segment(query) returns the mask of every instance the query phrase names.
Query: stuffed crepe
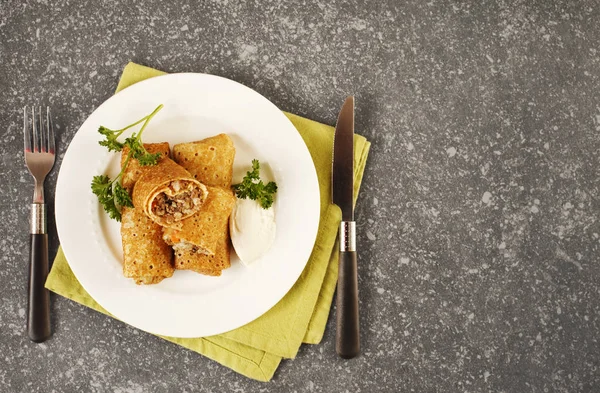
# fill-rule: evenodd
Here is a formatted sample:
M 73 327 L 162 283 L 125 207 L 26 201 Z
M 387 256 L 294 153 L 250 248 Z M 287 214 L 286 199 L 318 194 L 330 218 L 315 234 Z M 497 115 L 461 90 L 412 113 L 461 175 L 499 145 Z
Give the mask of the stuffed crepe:
M 121 211 L 121 232 L 123 252 L 123 273 L 125 277 L 132 278 L 136 284 L 155 284 L 173 275 L 173 251 L 162 239 L 162 227 L 147 217 L 141 209 L 123 207 Z M 122 185 L 130 193 L 137 181 L 149 167 L 139 165 L 138 161 L 131 158 L 122 176 Z M 165 143 L 143 144 L 147 151 L 151 153 L 161 153 L 161 161 L 169 156 L 169 143 Z M 128 151 L 126 146 L 122 152 L 121 165 L 124 165 Z
M 235 150 L 233 142 L 229 136 L 225 134 L 221 134 L 196 142 L 176 144 L 173 149 L 175 161 L 186 169 L 193 175 L 195 179 L 208 186 L 220 187 L 229 189 L 231 187 Z
M 156 165 L 147 168 L 135 184 L 132 197 L 134 206 L 143 211 L 155 222 L 163 226 L 171 226 L 178 227 L 180 221 L 192 215 L 198 211 L 208 196 L 207 187 L 191 176 L 189 172 L 169 158 L 164 158 Z

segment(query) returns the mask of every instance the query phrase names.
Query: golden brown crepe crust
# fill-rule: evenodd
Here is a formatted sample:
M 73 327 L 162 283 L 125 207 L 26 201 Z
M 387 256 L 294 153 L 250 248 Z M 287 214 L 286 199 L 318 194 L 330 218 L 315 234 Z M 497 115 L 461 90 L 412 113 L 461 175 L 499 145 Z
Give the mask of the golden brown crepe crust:
M 174 270 L 173 263 L 173 250 L 162 239 L 162 227 L 151 220 L 139 209 L 124 207 L 122 211 L 121 233 L 123 249 L 123 273 L 125 277 L 132 278 L 138 284 L 153 284 L 173 275 Z
M 220 276 L 222 271 L 230 267 L 230 248 L 229 229 L 227 224 L 225 230 L 221 229 L 221 236 L 214 255 L 208 255 L 200 253 L 194 253 L 188 250 L 177 250 L 175 253 L 175 269 L 182 270 L 191 270 L 205 275 L 216 276 Z
M 232 180 L 233 165 L 235 154 L 235 150 L 232 139 L 226 134 L 220 134 L 197 142 L 185 143 L 174 145 L 173 151 L 175 161 L 189 171 L 197 180 L 206 185 L 215 187 L 230 188 Z
M 124 207 L 122 211 L 121 231 L 123 251 L 123 272 L 125 277 L 132 278 L 138 284 L 153 284 L 173 275 L 173 250 L 161 239 L 162 227 L 151 220 L 140 210 Z M 131 159 L 123 173 L 122 182 L 125 189 L 130 192 L 138 178 L 150 167 L 140 165 L 136 159 Z M 170 147 L 167 142 L 143 145 L 149 153 L 161 153 L 163 158 L 169 156 Z M 121 165 L 123 165 L 130 148 L 126 147 L 122 150 Z
M 125 208 L 122 212 L 122 233 L 124 253 L 124 273 L 126 277 L 132 277 L 139 284 L 149 284 L 159 282 L 164 278 L 172 276 L 174 269 L 192 270 L 205 275 L 220 276 L 222 271 L 230 266 L 230 242 L 228 221 L 235 201 L 231 188 L 232 170 L 235 151 L 232 140 L 225 133 L 196 142 L 180 144 L 174 147 L 175 160 L 182 166 L 177 165 L 168 158 L 162 158 L 158 165 L 150 167 L 141 167 L 135 160 L 131 160 L 123 176 L 123 184 L 126 189 L 133 190 L 133 203 L 138 209 Z M 205 194 L 205 202 L 198 212 L 179 222 L 174 228 L 181 228 L 181 232 L 159 226 L 161 220 L 153 221 L 149 217 L 152 205 L 151 198 L 163 191 L 157 189 L 177 179 L 192 179 L 191 175 L 200 182 L 212 187 Z M 208 246 L 214 254 L 209 255 L 189 250 L 175 250 L 175 267 L 172 262 L 173 250 L 162 239 L 162 232 L 178 233 L 183 238 L 200 247 Z M 151 153 L 162 152 L 164 157 L 168 157 L 169 146 L 167 142 L 158 144 L 145 144 L 146 149 Z M 124 149 L 123 156 L 129 152 Z M 146 261 L 141 265 L 137 261 Z M 169 225 L 163 221 L 162 225 Z
M 180 239 L 186 243 L 190 243 L 199 248 L 201 253 L 211 255 L 215 254 L 219 242 L 223 236 L 223 226 L 227 224 L 235 202 L 235 198 L 231 191 L 216 187 L 207 187 L 208 191 L 208 196 L 202 208 L 195 214 L 181 221 L 181 225 L 180 229 L 168 228 L 163 228 L 163 238 L 167 243 L 171 245 L 179 243 Z
M 134 206 L 142 210 L 155 222 L 163 226 L 168 226 L 179 227 L 178 222 L 190 216 L 200 209 L 201 205 L 196 206 L 191 213 L 183 215 L 180 219 L 176 219 L 174 223 L 169 223 L 164 216 L 158 216 L 152 212 L 152 208 L 153 200 L 161 193 L 169 189 L 170 184 L 178 180 L 194 183 L 194 186 L 201 190 L 205 200 L 207 196 L 207 189 L 204 185 L 192 177 L 186 169 L 179 165 L 169 158 L 162 158 L 158 164 L 150 167 L 142 174 L 134 186 L 132 198 Z
M 130 159 L 127 167 L 121 179 L 123 187 L 130 192 L 134 185 L 142 174 L 150 167 L 148 166 L 141 166 L 137 159 Z M 162 142 L 160 143 L 156 143 L 144 144 L 144 147 L 150 154 L 161 153 L 161 159 L 170 155 L 170 147 L 168 142 Z M 121 167 L 123 167 L 130 149 L 126 145 L 123 149 L 121 156 Z
M 196 142 L 178 144 L 173 147 L 174 160 L 185 168 L 198 180 L 210 187 L 218 187 L 219 191 L 209 187 L 209 192 L 219 192 L 223 201 L 229 200 L 227 220 L 224 220 L 218 238 L 214 255 L 208 255 L 187 250 L 176 250 L 175 255 L 175 268 L 191 270 L 207 275 L 220 276 L 222 271 L 230 266 L 230 242 L 228 221 L 235 199 L 231 190 L 231 185 L 235 152 L 233 142 L 227 134 L 221 134 Z M 229 197 L 224 198 L 225 194 Z

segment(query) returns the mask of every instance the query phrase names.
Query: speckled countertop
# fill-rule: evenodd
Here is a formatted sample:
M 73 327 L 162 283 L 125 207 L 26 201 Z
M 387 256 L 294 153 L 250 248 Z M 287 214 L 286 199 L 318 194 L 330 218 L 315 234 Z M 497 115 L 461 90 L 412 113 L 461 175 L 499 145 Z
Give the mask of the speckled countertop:
M 1 146 L 0 233 L 1 262 L 0 277 L 0 392 L 592 392 L 600 390 L 600 235 L 598 191 L 600 136 L 600 14 L 596 1 L 384 1 L 367 4 L 338 0 L 309 2 L 169 1 L 7 1 L 0 2 L 0 142 Z M 61 155 L 84 118 L 113 93 L 122 67 L 131 60 L 168 71 L 198 71 L 229 77 L 258 90 L 282 109 L 333 125 L 344 96 L 352 92 L 357 98 L 357 131 L 373 142 L 357 212 L 363 356 L 350 362 L 340 361 L 334 353 L 334 329 L 330 321 L 322 344 L 302 347 L 297 359 L 284 361 L 270 384 L 252 381 L 196 354 L 59 297 L 53 297 L 54 337 L 42 345 L 31 344 L 24 333 L 28 252 L 27 217 L 32 185 L 22 160 L 21 107 L 32 102 L 49 102 L 54 107 Z M 51 221 L 51 255 L 59 243 Z M 60 158 L 47 183 L 50 190 L 55 184 Z

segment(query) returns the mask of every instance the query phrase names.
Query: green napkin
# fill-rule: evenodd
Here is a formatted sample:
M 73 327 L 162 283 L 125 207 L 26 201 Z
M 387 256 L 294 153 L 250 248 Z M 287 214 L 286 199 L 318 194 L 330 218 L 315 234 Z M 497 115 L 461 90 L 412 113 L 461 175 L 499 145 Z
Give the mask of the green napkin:
M 321 205 L 318 235 L 311 255 L 303 272 L 298 280 L 282 300 L 266 313 L 252 322 L 235 330 L 215 336 L 191 339 L 168 337 L 163 338 L 204 355 L 248 377 L 266 382 L 271 379 L 282 358 L 294 358 L 302 343 L 317 344 L 322 338 L 329 313 L 337 279 L 337 258 L 336 235 L 341 216 L 339 208 L 331 203 L 331 190 L 330 186 L 333 128 L 292 114 L 286 113 L 304 140 L 312 156 L 319 180 Z M 56 293 L 109 315 L 82 287 L 72 272 L 60 247 L 45 286 Z M 160 71 L 129 62 L 125 68 L 117 88 L 117 92 L 133 84 L 148 78 L 165 74 Z M 370 145 L 364 137 L 355 135 L 355 180 L 354 197 L 356 201 Z

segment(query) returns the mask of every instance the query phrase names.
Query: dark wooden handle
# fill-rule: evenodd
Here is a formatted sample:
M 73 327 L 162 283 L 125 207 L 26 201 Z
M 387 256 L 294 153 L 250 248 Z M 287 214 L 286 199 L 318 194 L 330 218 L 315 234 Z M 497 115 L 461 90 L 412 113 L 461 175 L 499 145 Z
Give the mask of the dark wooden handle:
M 31 340 L 38 343 L 42 342 L 48 339 L 51 334 L 50 323 L 49 292 L 44 286 L 48 273 L 49 268 L 48 251 L 48 238 L 47 234 L 31 234 L 31 255 L 29 275 L 28 307 L 27 332 Z
M 359 354 L 360 350 L 359 323 L 358 300 L 357 263 L 356 252 L 344 252 L 343 250 L 340 254 L 336 305 L 337 309 L 337 326 L 336 349 L 339 356 L 346 359 L 354 358 Z

